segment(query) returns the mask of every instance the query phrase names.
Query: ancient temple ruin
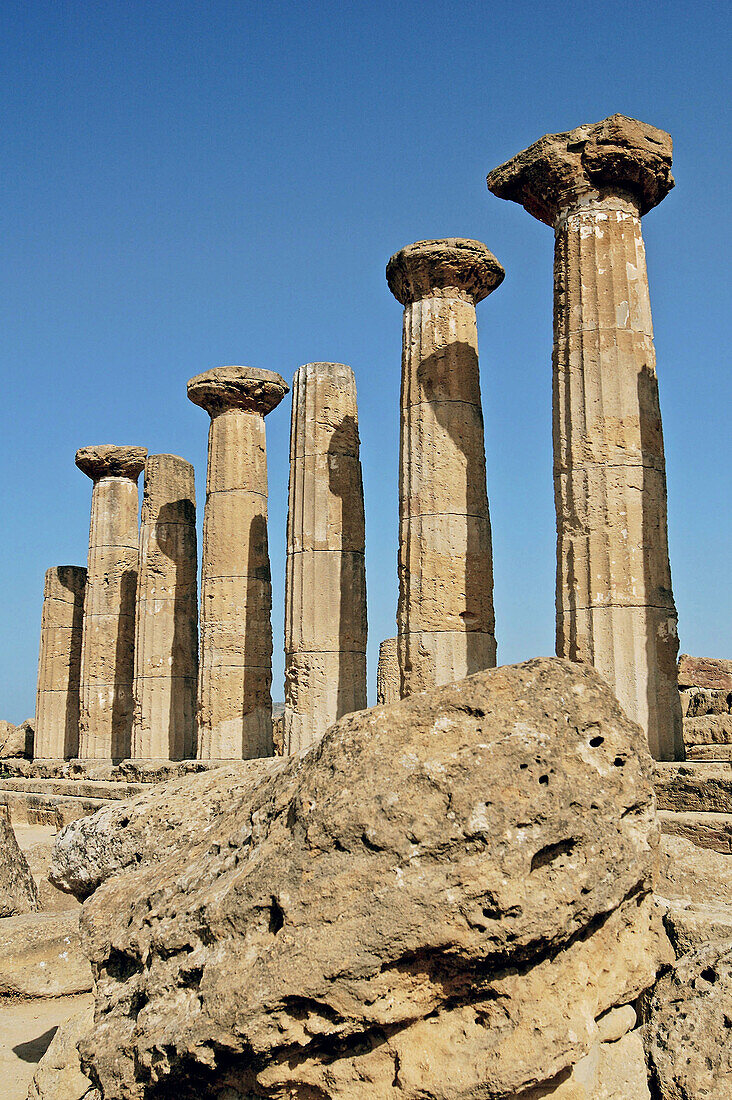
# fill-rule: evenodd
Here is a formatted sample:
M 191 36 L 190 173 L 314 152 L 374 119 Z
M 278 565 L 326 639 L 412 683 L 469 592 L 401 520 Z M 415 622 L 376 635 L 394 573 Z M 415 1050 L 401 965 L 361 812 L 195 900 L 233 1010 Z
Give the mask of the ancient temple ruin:
M 110 445 L 83 448 L 75 460 L 93 482 L 88 565 L 50 569 L 46 577 L 38 683 L 36 758 L 45 762 L 198 761 L 207 765 L 272 755 L 272 597 L 267 528 L 267 463 L 265 421 L 289 392 L 283 377 L 269 370 L 228 365 L 207 371 L 188 382 L 188 398 L 210 414 L 199 611 L 194 470 L 183 458 Z M 629 118 L 615 117 L 542 139 L 487 176 L 492 193 L 519 203 L 555 230 L 553 434 L 557 541 L 557 654 L 596 667 L 646 734 L 651 751 L 659 761 L 684 758 L 676 675 L 677 635 L 667 542 L 665 464 L 641 218 L 672 188 L 670 136 Z M 393 254 L 386 271 L 389 288 L 403 307 L 397 629 L 380 647 L 377 700 L 385 704 L 496 665 L 491 537 L 477 346 L 476 306 L 501 284 L 505 269 L 480 241 L 451 238 L 416 242 Z M 355 376 L 345 364 L 316 362 L 295 371 L 292 397 L 285 600 L 284 753 L 307 749 L 339 716 L 365 708 L 367 631 L 364 510 Z M 142 521 L 138 526 L 138 476 L 145 469 Z

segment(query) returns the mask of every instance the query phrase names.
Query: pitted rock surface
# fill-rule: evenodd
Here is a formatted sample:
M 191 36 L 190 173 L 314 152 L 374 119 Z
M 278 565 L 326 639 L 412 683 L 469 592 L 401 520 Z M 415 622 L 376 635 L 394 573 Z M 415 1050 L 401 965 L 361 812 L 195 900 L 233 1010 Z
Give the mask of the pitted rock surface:
M 486 672 L 424 694 L 343 718 L 306 754 L 283 761 L 270 779 L 251 788 L 223 769 L 189 783 L 206 783 L 221 807 L 198 836 L 192 829 L 183 844 L 164 834 L 158 852 L 103 883 L 82 909 L 83 938 L 97 978 L 96 1022 L 81 1047 L 84 1070 L 109 1098 L 247 1097 L 469 1098 L 510 1095 L 552 1079 L 583 1057 L 601 1035 L 595 1020 L 614 1007 L 628 1004 L 653 983 L 658 967 L 674 958 L 649 891 L 658 837 L 648 757 L 640 734 L 593 669 L 557 659 L 542 659 Z M 148 813 L 171 800 L 172 785 L 150 794 Z M 180 795 L 190 805 L 192 787 Z
M 732 939 L 720 944 L 707 944 L 679 959 L 674 968 L 657 983 L 649 1004 L 644 1038 L 653 1097 L 659 1100 L 721 1100 L 732 1095 Z
M 668 133 L 637 120 L 618 114 L 594 124 L 585 124 L 567 132 L 545 136 L 501 166 L 489 173 L 487 180 L 489 190 L 498 197 L 519 202 L 532 216 L 552 226 L 562 203 L 579 188 L 610 188 L 628 191 L 638 199 L 642 215 L 659 203 L 675 185 L 671 172 L 672 140 Z

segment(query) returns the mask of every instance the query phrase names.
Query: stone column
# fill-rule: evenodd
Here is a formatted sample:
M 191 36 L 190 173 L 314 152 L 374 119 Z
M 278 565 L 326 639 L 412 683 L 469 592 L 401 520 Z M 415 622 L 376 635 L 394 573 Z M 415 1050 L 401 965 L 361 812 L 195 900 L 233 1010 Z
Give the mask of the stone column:
M 136 759 L 182 760 L 194 757 L 198 658 L 197 617 L 197 545 L 194 470 L 188 462 L 174 454 L 151 455 L 146 460 L 139 547 L 139 572 L 137 588 L 134 695 L 135 703 L 132 736 L 132 757 Z
M 138 565 L 138 519 L 139 503 L 137 479 L 144 466 L 146 450 L 140 447 L 122 447 L 106 444 L 77 450 L 76 465 L 93 480 L 87 578 L 84 605 L 80 700 L 79 758 L 83 760 L 119 760 L 130 756 L 133 705 L 135 606 Z
M 73 566 L 58 566 L 48 570 L 45 575 L 35 719 L 34 760 L 58 761 L 77 756 L 79 732 L 79 696 L 83 614 L 86 568 Z
M 366 707 L 366 644 L 367 636 L 363 490 L 360 460 L 355 378 L 350 367 L 335 363 L 312 363 L 299 367 L 293 379 L 285 605 L 285 753 L 294 753 L 316 741 L 340 716 Z
M 665 462 L 641 216 L 661 201 L 674 184 L 671 174 L 672 145 L 669 134 L 618 114 L 599 123 L 544 138 L 488 175 L 488 187 L 494 194 L 517 202 L 555 230 L 554 315 L 554 476 L 557 519 L 557 654 L 594 665 L 611 685 L 627 714 L 645 729 L 652 755 L 658 759 L 683 758 L 682 720 L 676 680 L 677 622 L 668 557 Z
M 210 414 L 206 505 L 204 515 L 201 591 L 201 643 L 199 677 L 198 757 L 207 760 L 240 759 L 272 755 L 271 654 L 271 582 L 267 535 L 267 473 L 264 417 L 279 404 L 289 388 L 277 373 L 240 366 L 225 366 L 197 376 L 188 382 L 188 398 Z
M 504 276 L 503 268 L 483 244 L 472 240 L 449 239 L 414 243 L 394 255 L 386 268 L 391 291 L 404 306 L 401 403 L 398 646 L 402 697 L 456 680 L 495 664 L 496 654 L 493 595 L 491 535 L 486 484 L 484 441 L 479 379 L 475 305 L 499 285 Z
M 400 699 L 400 678 L 397 647 L 397 638 L 391 638 L 380 642 L 377 676 L 377 704 L 386 705 L 396 702 Z

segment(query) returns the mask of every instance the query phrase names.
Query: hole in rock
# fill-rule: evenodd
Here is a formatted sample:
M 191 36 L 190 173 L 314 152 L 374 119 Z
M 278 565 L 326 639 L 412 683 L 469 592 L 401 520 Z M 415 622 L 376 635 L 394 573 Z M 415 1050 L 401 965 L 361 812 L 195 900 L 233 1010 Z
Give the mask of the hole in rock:
M 712 984 L 717 981 L 717 975 L 715 970 L 711 967 L 707 967 L 701 971 L 701 977 L 706 981 Z
M 540 785 L 549 785 L 549 777 L 546 773 L 540 776 L 538 781 Z
M 619 767 L 624 767 L 626 760 L 625 758 L 617 755 L 613 762 L 614 766 Z
M 591 747 L 598 747 L 604 743 L 604 737 L 598 735 L 590 739 L 589 743 Z
M 272 897 L 270 906 L 269 927 L 269 932 L 275 935 L 282 929 L 284 922 L 284 913 L 276 898 Z
M 538 851 L 532 858 L 530 870 L 532 872 L 552 862 L 561 856 L 571 853 L 575 846 L 575 841 L 569 838 L 546 846 Z

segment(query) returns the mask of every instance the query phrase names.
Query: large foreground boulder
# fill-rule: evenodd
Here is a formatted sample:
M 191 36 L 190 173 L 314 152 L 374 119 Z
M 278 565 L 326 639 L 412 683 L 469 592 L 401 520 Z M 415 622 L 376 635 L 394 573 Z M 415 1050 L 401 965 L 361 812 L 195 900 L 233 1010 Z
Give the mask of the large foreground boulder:
M 719 944 L 707 944 L 681 958 L 670 973 L 661 978 L 653 992 L 647 1011 L 647 1021 L 644 1027 L 646 1050 L 653 1096 L 660 1100 L 724 1100 L 732 1096 L 732 940 Z
M 18 844 L 12 825 L 5 815 L 0 810 L 0 919 L 20 914 L 37 911 L 39 907 L 38 892 L 28 863 Z
M 199 836 L 188 835 L 184 844 L 165 834 L 157 852 L 105 879 L 82 908 L 82 933 L 97 979 L 95 1023 L 80 1045 L 83 1068 L 107 1098 L 118 1100 L 297 1098 L 301 1100 L 459 1100 L 510 1097 L 564 1078 L 603 1038 L 601 1019 L 651 986 L 661 965 L 674 959 L 650 890 L 658 837 L 649 759 L 641 730 L 629 721 L 595 670 L 556 659 L 541 659 L 482 673 L 455 684 L 341 719 L 309 752 L 252 781 L 250 769 L 218 771 L 178 790 L 190 803 L 196 783 L 205 783 L 218 808 Z M 171 804 L 172 786 L 151 793 L 144 807 L 148 816 Z M 136 819 L 138 803 L 127 804 L 127 830 Z

